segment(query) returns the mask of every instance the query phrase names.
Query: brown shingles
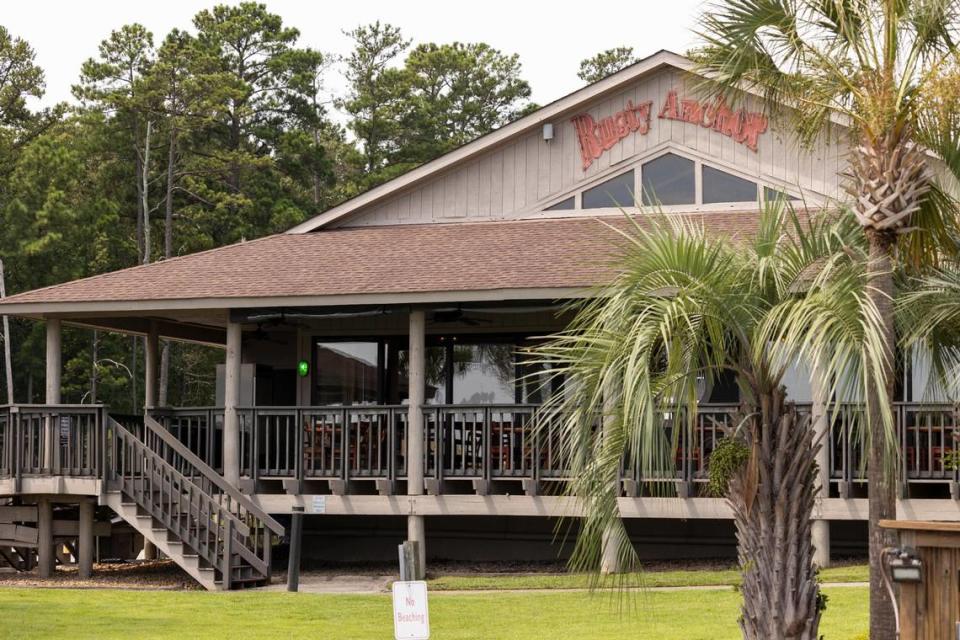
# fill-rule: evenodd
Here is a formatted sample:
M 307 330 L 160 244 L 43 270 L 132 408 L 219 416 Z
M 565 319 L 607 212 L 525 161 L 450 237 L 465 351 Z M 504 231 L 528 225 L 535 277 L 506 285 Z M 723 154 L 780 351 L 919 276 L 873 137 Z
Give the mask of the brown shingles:
M 136 267 L 10 296 L 5 303 L 101 302 L 407 293 L 584 287 L 598 284 L 610 273 L 608 261 L 619 235 L 609 226 L 625 226 L 625 219 L 614 215 L 603 220 L 585 217 L 473 223 L 408 225 L 336 229 L 314 233 L 277 235 L 143 266 Z M 686 215 L 689 219 L 716 234 L 734 236 L 756 232 L 757 213 L 728 211 Z

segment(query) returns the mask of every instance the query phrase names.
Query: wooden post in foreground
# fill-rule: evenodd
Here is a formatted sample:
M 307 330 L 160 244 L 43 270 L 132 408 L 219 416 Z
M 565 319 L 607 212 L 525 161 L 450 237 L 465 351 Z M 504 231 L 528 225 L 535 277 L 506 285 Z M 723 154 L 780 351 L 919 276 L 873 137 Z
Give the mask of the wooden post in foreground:
M 400 581 L 406 582 L 420 580 L 424 579 L 424 575 L 421 571 L 419 559 L 420 556 L 419 543 L 414 541 L 406 541 L 398 545 L 400 574 Z
M 81 579 L 91 578 L 93 564 L 95 539 L 94 530 L 94 517 L 95 507 L 92 499 L 81 499 L 79 506 L 78 574 Z
M 42 578 L 49 578 L 53 575 L 55 568 L 55 562 L 53 528 L 53 517 L 52 504 L 49 498 L 39 498 L 37 505 L 38 513 L 38 547 L 37 551 L 39 575 Z
M 290 546 L 287 579 L 287 592 L 297 592 L 299 587 L 299 579 L 301 559 L 302 537 L 304 510 L 304 506 L 293 506 L 292 511 L 290 538 Z

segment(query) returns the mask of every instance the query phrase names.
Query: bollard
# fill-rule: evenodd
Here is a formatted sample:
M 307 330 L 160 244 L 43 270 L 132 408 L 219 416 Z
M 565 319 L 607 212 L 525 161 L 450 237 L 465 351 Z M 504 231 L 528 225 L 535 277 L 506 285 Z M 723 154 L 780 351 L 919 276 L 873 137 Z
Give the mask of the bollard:
M 297 592 L 299 587 L 300 562 L 304 511 L 304 506 L 293 506 L 292 511 L 289 559 L 288 565 L 287 584 L 287 592 Z

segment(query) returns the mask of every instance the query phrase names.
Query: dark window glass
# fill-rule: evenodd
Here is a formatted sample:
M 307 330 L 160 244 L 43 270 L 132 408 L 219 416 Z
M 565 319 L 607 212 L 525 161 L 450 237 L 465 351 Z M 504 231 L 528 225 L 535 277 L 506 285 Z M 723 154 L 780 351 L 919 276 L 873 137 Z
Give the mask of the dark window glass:
M 702 183 L 703 203 L 757 202 L 757 187 L 756 183 L 708 166 L 703 166 Z
M 583 192 L 582 197 L 582 209 L 621 207 L 633 206 L 635 200 L 633 192 L 634 188 L 634 172 L 631 170 Z
M 693 161 L 673 154 L 667 154 L 643 165 L 642 170 L 643 205 L 670 205 L 695 204 L 695 166 Z
M 453 399 L 455 404 L 509 404 L 515 402 L 515 346 L 511 344 L 479 344 L 477 345 L 455 345 L 454 350 Z
M 314 376 L 314 402 L 319 405 L 343 404 L 348 405 L 377 403 L 379 394 L 379 344 L 375 342 L 322 342 L 316 344 Z
M 575 207 L 575 197 L 572 196 L 555 204 L 544 209 L 545 211 L 568 210 L 573 210 Z
M 791 201 L 799 201 L 799 197 L 787 193 L 782 190 L 769 187 L 764 187 L 764 197 L 766 201 L 774 201 L 778 199 L 785 199 Z
M 446 385 L 447 369 L 446 348 L 442 346 L 427 347 L 425 354 L 426 368 L 425 393 L 425 404 L 442 404 L 446 402 Z M 396 348 L 389 344 L 387 350 L 388 404 L 406 404 L 409 398 L 408 351 L 402 348 Z

